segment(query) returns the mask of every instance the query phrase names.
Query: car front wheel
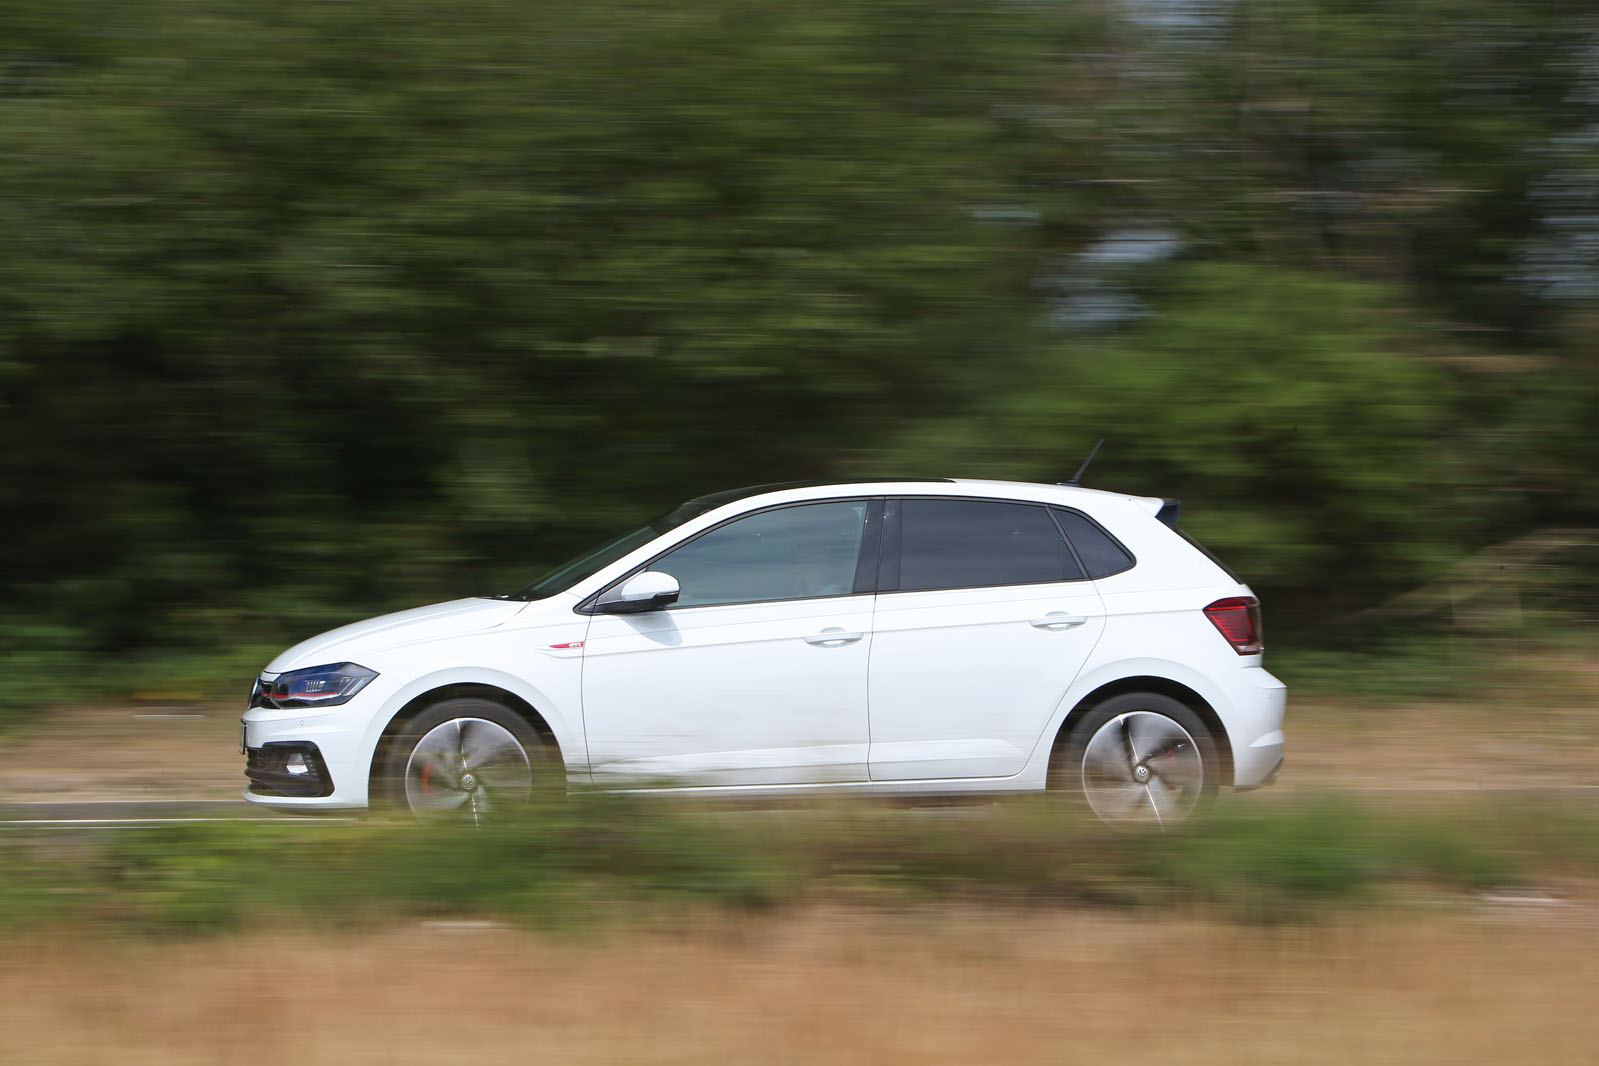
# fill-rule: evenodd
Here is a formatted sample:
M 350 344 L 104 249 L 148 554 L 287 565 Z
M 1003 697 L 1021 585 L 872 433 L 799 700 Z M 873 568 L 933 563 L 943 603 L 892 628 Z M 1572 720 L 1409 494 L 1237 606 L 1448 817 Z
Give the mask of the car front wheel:
M 1164 828 L 1188 818 L 1216 789 L 1218 773 L 1217 747 L 1207 727 L 1189 707 L 1170 697 L 1152 693 L 1127 693 L 1110 698 L 1094 707 L 1076 723 L 1056 767 L 1056 787 L 1078 791 L 1090 810 L 1103 821 L 1114 824 L 1150 824 Z
M 444 700 L 413 718 L 390 746 L 384 776 L 392 803 L 409 810 L 423 823 L 455 822 L 474 825 L 527 806 L 540 779 L 550 772 L 552 761 L 546 747 L 526 721 L 503 705 L 483 698 L 466 697 Z

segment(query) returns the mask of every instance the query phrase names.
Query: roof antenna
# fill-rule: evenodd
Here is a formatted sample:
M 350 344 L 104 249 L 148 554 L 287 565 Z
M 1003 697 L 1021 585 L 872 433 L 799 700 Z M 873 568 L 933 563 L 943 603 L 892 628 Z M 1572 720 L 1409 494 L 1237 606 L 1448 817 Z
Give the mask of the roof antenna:
M 1083 475 L 1104 443 L 1104 439 L 1100 438 L 1088 456 L 1071 479 L 1057 484 L 1069 486 L 1078 486 Z

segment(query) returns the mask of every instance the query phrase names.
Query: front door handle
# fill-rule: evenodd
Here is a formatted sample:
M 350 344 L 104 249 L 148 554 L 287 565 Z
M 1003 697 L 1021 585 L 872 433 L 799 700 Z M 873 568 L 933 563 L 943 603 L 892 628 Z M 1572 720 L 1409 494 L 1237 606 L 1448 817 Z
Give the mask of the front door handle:
M 1072 615 L 1062 611 L 1048 613 L 1044 617 L 1031 620 L 1030 624 L 1034 627 L 1053 631 L 1069 629 L 1086 623 L 1088 617 L 1079 615 Z
M 864 632 L 854 631 L 847 631 L 840 627 L 829 627 L 816 634 L 807 636 L 803 639 L 810 645 L 824 647 L 841 647 L 862 640 Z

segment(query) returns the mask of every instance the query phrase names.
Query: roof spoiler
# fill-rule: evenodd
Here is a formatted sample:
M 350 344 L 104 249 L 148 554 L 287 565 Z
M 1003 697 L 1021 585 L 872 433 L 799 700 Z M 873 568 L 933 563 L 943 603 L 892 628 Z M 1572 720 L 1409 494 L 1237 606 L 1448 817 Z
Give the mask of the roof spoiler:
M 1156 515 L 1158 520 L 1173 530 L 1177 530 L 1181 506 L 1180 500 L 1172 498 L 1167 498 L 1162 501 L 1162 505 Z

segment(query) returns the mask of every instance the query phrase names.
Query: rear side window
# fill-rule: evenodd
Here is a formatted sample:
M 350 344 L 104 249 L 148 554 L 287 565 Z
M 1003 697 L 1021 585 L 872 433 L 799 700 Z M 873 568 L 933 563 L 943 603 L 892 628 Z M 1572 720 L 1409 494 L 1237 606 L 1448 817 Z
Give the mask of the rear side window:
M 1082 579 L 1082 573 L 1045 506 L 960 499 L 909 499 L 899 501 L 899 589 L 907 591 L 1046 583 Z
M 1132 555 L 1104 530 L 1085 516 L 1075 511 L 1052 508 L 1053 513 L 1066 533 L 1089 577 L 1101 578 L 1126 571 L 1135 564 Z

